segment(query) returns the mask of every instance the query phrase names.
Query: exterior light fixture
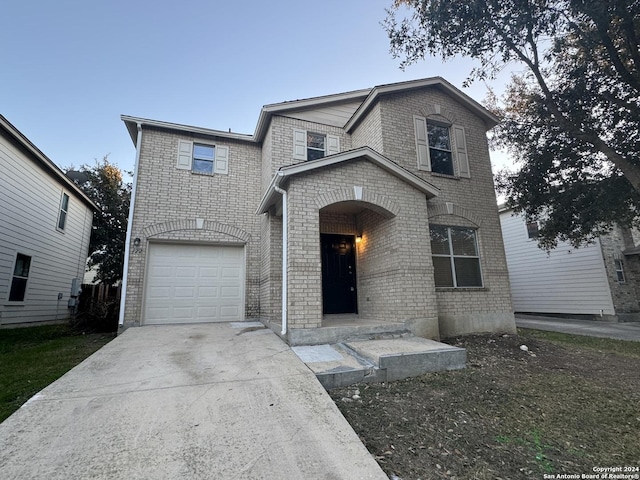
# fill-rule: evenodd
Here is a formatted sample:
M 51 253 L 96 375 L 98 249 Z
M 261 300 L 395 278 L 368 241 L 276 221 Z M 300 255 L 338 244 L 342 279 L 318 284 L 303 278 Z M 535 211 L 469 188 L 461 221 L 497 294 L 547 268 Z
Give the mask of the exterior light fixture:
M 361 243 L 362 239 L 362 234 L 357 234 L 359 235 L 356 235 L 355 239 L 356 243 Z
M 142 240 L 138 237 L 136 237 L 133 242 L 134 247 L 138 248 L 139 246 L 140 248 L 141 241 Z

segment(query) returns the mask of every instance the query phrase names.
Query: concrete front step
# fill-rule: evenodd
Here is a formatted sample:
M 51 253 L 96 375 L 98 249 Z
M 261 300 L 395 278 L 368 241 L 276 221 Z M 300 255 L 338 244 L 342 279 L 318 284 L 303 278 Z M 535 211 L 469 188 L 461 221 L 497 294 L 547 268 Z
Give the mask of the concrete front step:
M 401 336 L 403 337 L 349 341 L 341 343 L 309 346 L 293 346 L 293 350 L 299 357 L 314 373 L 324 387 L 329 389 L 361 383 L 392 381 L 420 375 L 425 373 L 465 368 L 466 350 L 438 342 L 413 336 Z

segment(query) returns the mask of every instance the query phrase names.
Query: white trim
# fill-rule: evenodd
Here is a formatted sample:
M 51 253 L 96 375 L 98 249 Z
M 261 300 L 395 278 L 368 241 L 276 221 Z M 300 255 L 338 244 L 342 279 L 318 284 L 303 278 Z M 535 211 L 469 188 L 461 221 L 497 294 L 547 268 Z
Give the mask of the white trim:
M 441 77 L 431 77 L 431 78 L 402 82 L 374 87 L 363 103 L 344 126 L 345 131 L 349 133 L 380 96 L 387 94 L 432 86 L 440 87 L 447 93 L 452 96 L 459 102 L 481 117 L 486 122 L 488 129 L 492 128 L 500 122 L 499 118 L 490 112 L 477 102 L 456 88 Z
M 131 196 L 125 244 L 125 248 L 121 296 L 118 325 L 122 326 L 124 322 L 128 280 L 128 270 L 133 219 L 135 204 L 137 187 L 138 171 L 141 151 L 142 129 L 142 124 L 137 124 L 136 156 L 135 157 Z

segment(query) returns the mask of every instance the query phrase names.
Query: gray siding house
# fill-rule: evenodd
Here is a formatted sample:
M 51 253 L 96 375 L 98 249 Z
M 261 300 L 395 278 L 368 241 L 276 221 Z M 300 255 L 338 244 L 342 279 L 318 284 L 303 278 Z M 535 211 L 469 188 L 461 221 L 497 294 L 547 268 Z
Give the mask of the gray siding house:
M 485 132 L 497 123 L 496 117 L 440 77 L 435 77 L 262 107 L 254 134 L 244 135 L 127 116 L 122 117 L 137 150 L 121 327 L 153 324 L 261 320 L 293 345 L 340 340 L 340 335 L 404 330 L 432 339 L 476 332 L 515 332 L 507 270 Z
M 4 117 L 0 116 L 0 326 L 32 324 L 64 320 L 70 317 L 69 304 L 75 301 L 83 276 L 88 250 L 94 212 L 97 208 L 86 195 L 48 158 Z
M 515 312 L 568 315 L 583 315 L 617 321 L 640 321 L 640 263 L 638 259 L 640 240 L 640 233 L 617 226 L 608 234 L 595 239 L 593 243 L 577 248 L 561 241 L 556 248 L 548 252 L 539 248 L 537 242 L 537 222 L 527 222 L 523 216 L 514 214 L 510 209 L 504 208 L 499 212 L 503 232 Z

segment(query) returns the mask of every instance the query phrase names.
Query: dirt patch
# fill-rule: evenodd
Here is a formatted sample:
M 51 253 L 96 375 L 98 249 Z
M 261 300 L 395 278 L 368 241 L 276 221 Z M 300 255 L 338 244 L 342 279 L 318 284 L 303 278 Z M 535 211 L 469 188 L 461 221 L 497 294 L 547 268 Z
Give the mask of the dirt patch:
M 455 479 L 527 479 L 562 473 L 573 475 L 594 474 L 594 467 L 640 467 L 640 343 L 637 355 L 620 355 L 611 350 L 614 346 L 600 351 L 575 345 L 562 345 L 537 338 L 534 332 L 517 335 L 472 336 L 450 339 L 447 343 L 466 348 L 468 356 L 467 368 L 460 371 L 431 374 L 396 382 L 352 386 L 330 392 L 339 408 L 386 473 L 403 480 L 444 478 Z

